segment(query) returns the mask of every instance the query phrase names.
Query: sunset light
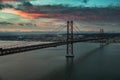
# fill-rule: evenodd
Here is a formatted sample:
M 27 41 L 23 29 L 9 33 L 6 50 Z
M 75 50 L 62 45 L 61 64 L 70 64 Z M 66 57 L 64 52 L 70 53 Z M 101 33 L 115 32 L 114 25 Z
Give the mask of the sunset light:
M 34 13 L 30 13 L 23 11 L 9 8 L 4 8 L 6 9 L 2 9 L 1 12 L 4 12 L 12 14 L 18 15 L 26 19 L 36 19 L 36 18 L 48 16 L 47 14 Z

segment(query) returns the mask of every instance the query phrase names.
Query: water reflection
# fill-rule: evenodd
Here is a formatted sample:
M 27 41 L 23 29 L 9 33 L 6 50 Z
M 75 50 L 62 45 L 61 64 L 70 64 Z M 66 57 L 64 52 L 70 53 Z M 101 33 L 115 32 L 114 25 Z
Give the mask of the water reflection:
M 74 58 L 72 57 L 67 57 L 66 60 L 66 80 L 70 80 L 72 78 L 74 67 L 74 60 L 73 62 Z
M 79 47 L 76 49 L 75 56 L 74 58 L 65 58 L 64 53 L 65 55 L 65 51 L 62 51 L 58 53 L 58 49 L 56 50 L 51 49 L 49 50 L 44 49 L 40 51 L 37 52 L 37 50 L 33 55 L 32 53 L 27 55 L 27 54 L 22 55 L 18 56 L 12 55 L 15 57 L 12 59 L 11 60 L 12 56 L 8 56 L 4 59 L 0 58 L 1 64 L 5 66 L 6 65 L 6 67 L 0 67 L 1 73 L 2 79 L 0 76 L 0 80 L 22 80 L 120 80 L 120 79 L 119 75 L 120 73 L 120 68 L 119 70 L 120 65 L 119 60 L 120 62 L 120 56 L 119 51 L 120 45 L 107 45 L 103 47 L 99 47 L 99 45 L 96 46 L 96 45 L 91 48 L 90 48 L 88 44 L 87 46 L 88 47 Z M 6 69 L 11 70 L 13 70 L 12 74 L 8 74 L 6 75 L 2 74 L 3 71 L 5 74 Z M 18 64 L 25 65 L 24 68 L 24 69 L 18 66 L 16 66 L 18 61 L 22 61 Z M 30 72 L 32 73 L 27 76 L 23 77 L 25 73 L 26 75 L 29 71 Z M 29 69 L 27 65 L 31 65 Z M 22 69 L 27 71 L 26 72 L 22 71 Z M 11 62 L 13 66 L 11 66 L 10 62 Z M 20 63 L 23 61 L 25 63 Z M 1 62 L 4 61 L 4 64 Z M 81 44 L 82 46 L 86 46 Z M 37 54 L 40 53 L 41 51 L 41 54 Z M 32 63 L 35 62 L 34 64 Z M 18 70 L 21 69 L 20 71 Z M 7 65 L 5 64 L 7 63 Z M 119 78 L 117 79 L 115 78 Z M 24 59 L 21 59 L 22 58 Z
M 0 75 L 0 80 L 2 80 L 1 76 Z
M 80 58 L 75 59 L 72 57 L 70 57 L 66 58 L 66 76 L 65 74 L 66 80 L 83 80 L 85 79 L 83 78 L 87 78 L 85 80 L 88 80 L 90 79 L 86 77 L 85 76 L 85 75 L 81 74 L 84 73 L 83 70 L 79 69 L 81 66 L 82 69 L 86 69 L 83 67 L 82 68 L 83 63 L 92 55 L 95 53 L 102 53 L 102 50 L 105 48 L 101 47 L 97 47 L 99 48 L 96 48 L 86 53 L 83 53 L 85 54 L 79 57 Z M 98 68 L 99 66 L 100 68 L 99 69 L 96 70 L 99 70 L 100 69 L 101 72 L 101 69 L 101 62 L 97 64 L 99 64 Z M 86 76 L 90 77 L 89 76 L 86 72 L 86 75 Z M 85 67 L 89 66 L 90 67 L 89 65 L 83 64 L 86 65 Z M 99 57 L 101 56 L 99 56 L 98 59 L 101 59 Z M 86 70 L 89 69 L 88 67 Z
M 97 48 L 96 48 L 86 53 L 83 53 L 85 54 L 79 57 L 79 58 L 74 61 L 74 71 L 73 75 L 74 79 L 71 80 L 104 80 L 102 78 L 104 77 L 102 77 L 104 73 L 102 72 L 104 72 L 103 69 L 103 55 L 105 47 L 99 47 Z
M 85 55 L 82 55 L 74 62 L 79 63 L 80 63 L 80 62 L 85 60 L 86 59 L 91 55 L 98 52 L 99 51 L 105 48 L 103 47 L 100 47 L 96 48 L 86 53 L 83 54 Z

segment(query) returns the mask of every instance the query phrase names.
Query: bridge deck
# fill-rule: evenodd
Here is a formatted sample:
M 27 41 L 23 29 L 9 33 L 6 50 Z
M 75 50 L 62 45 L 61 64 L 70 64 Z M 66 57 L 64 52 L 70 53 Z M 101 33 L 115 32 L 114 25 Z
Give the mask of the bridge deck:
M 39 49 L 51 47 L 54 47 L 65 44 L 66 43 L 60 42 L 55 42 L 57 43 L 53 43 L 41 44 L 37 44 L 24 46 L 20 46 L 8 48 L 2 48 L 4 49 L 0 48 L 0 56 L 11 54 L 16 53 L 27 51 Z
M 60 45 L 64 45 L 68 42 L 64 41 L 66 42 L 58 42 L 43 44 L 36 44 L 32 45 L 20 46 L 14 47 L 4 48 L 0 48 L 0 56 L 6 55 L 10 54 L 23 52 L 33 50 L 46 48 L 60 46 Z M 83 42 L 90 41 L 99 40 L 97 39 L 81 39 L 80 40 L 76 40 L 72 41 L 74 43 L 79 42 Z M 71 42 L 70 40 L 69 42 Z
M 52 42 L 48 42 L 34 41 L 0 41 L 0 48 L 6 49 L 7 48 L 19 47 L 29 45 L 27 46 L 34 45 L 43 44 L 54 43 Z

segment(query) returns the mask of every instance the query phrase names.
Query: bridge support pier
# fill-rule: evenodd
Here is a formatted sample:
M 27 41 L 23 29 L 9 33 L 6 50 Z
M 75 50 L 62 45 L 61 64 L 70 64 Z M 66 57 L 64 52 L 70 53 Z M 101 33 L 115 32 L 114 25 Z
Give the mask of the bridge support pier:
M 73 21 L 67 21 L 67 48 L 66 57 L 74 57 L 73 50 Z

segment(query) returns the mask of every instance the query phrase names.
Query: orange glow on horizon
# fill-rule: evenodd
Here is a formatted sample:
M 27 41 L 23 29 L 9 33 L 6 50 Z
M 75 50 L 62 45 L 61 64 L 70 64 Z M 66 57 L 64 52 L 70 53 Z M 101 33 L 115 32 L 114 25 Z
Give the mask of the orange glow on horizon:
M 43 32 L 48 30 L 42 30 L 34 29 L 36 30 L 30 29 L 26 29 L 18 28 L 14 29 L 10 28 L 0 28 L 0 31 L 3 32 Z
M 41 17 L 49 16 L 47 15 L 49 14 L 45 14 L 35 13 L 30 13 L 19 10 L 17 10 L 9 8 L 6 8 L 0 11 L 13 14 L 18 15 L 26 19 L 32 19 L 30 20 L 35 19 Z

